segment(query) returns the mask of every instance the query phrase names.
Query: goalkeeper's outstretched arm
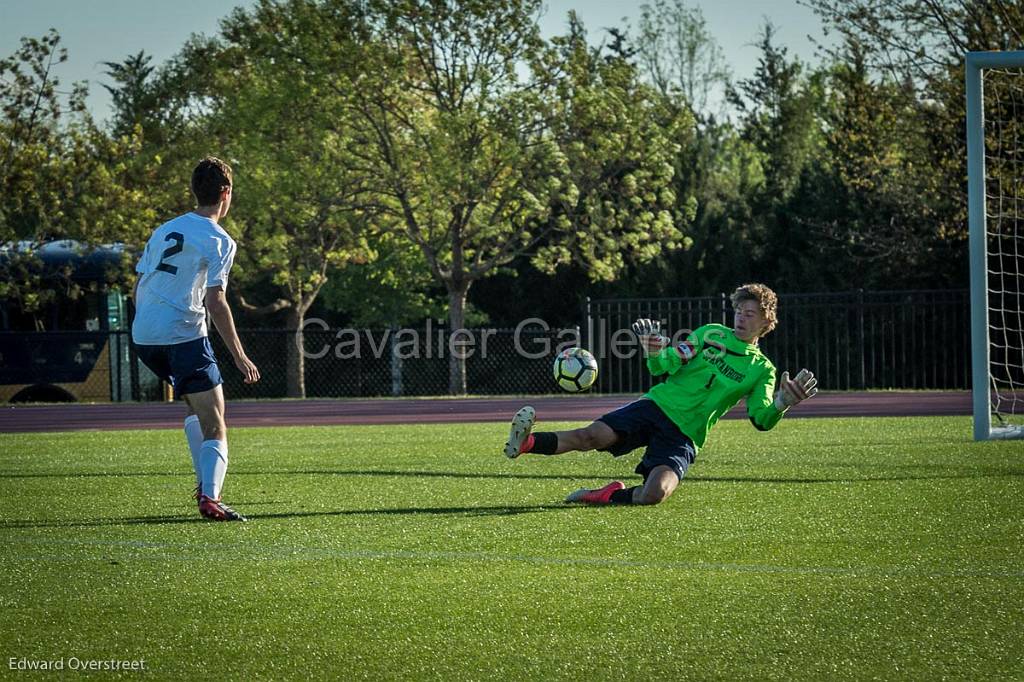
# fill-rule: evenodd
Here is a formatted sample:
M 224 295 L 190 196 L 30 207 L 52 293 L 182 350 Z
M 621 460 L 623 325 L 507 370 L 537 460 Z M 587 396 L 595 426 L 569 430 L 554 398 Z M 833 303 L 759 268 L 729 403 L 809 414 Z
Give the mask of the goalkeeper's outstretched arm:
M 671 339 L 661 334 L 660 321 L 646 319 L 639 319 L 633 324 L 632 328 L 647 359 L 646 363 L 649 370 L 654 377 L 664 374 L 674 374 L 695 355 L 695 339 L 691 337 L 677 347 L 670 347 Z
M 783 372 L 780 379 L 776 382 L 774 368 L 767 372 L 763 379 L 747 398 L 748 415 L 753 425 L 760 430 L 767 431 L 777 424 L 788 409 L 817 394 L 817 381 L 812 372 L 804 368 L 791 380 L 788 372 Z
M 803 367 L 794 379 L 790 379 L 788 371 L 783 373 L 773 400 L 774 405 L 778 411 L 783 412 L 805 400 L 810 398 L 817 394 L 817 380 L 810 370 Z

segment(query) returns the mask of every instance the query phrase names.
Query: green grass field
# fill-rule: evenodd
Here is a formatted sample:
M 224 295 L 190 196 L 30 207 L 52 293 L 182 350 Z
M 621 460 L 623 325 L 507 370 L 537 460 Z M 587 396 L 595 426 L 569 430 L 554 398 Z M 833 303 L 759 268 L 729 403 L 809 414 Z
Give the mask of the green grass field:
M 738 421 L 722 422 L 677 493 L 662 506 L 647 508 L 580 508 L 559 502 L 569 490 L 618 478 L 630 482 L 639 453 L 618 460 L 596 453 L 506 460 L 497 453 L 507 433 L 503 424 L 234 429 L 225 500 L 252 519 L 247 525 L 203 522 L 192 508 L 190 464 L 180 430 L 0 435 L 1 676 L 32 677 L 10 670 L 11 660 L 144 659 L 149 678 L 303 679 L 324 678 L 475 680 L 509 679 L 1023 679 L 1024 666 L 1024 444 L 969 442 L 970 421 L 963 418 L 789 420 L 765 435 Z

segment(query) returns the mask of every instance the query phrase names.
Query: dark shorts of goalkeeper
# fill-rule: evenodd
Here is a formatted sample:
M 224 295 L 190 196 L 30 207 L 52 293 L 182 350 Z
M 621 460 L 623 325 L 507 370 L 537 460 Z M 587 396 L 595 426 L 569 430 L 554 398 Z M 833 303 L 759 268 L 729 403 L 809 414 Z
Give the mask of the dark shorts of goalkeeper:
M 691 439 L 681 432 L 678 428 L 652 400 L 640 399 L 596 419 L 613 429 L 620 439 L 612 446 L 603 450 L 618 458 L 641 447 L 646 447 L 645 454 L 635 470 L 646 481 L 651 472 L 658 466 L 669 466 L 682 479 L 696 457 L 696 449 Z

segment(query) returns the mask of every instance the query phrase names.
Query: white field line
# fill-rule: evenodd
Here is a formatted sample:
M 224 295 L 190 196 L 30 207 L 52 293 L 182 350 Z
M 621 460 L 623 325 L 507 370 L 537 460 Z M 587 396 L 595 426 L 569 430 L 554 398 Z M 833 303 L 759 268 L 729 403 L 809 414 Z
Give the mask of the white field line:
M 1024 579 L 1024 569 L 993 570 L 975 569 L 948 569 L 907 566 L 789 566 L 783 565 L 672 561 L 648 561 L 593 557 L 548 557 L 513 554 L 508 555 L 479 552 L 378 550 L 349 550 L 329 548 L 275 545 L 261 547 L 248 544 L 211 544 L 195 545 L 129 540 L 67 540 L 24 538 L 0 539 L 5 545 L 103 547 L 139 550 L 121 556 L 77 557 L 65 552 L 49 555 L 31 556 L 17 555 L 19 561 L 109 561 L 118 559 L 133 560 L 178 560 L 191 561 L 203 559 L 212 551 L 221 560 L 300 561 L 324 559 L 477 562 L 506 562 L 553 566 L 575 566 L 580 567 L 649 569 L 704 572 L 781 574 L 786 575 L 832 575 L 854 577 L 988 578 L 997 579 Z M 166 550 L 162 552 L 151 552 L 147 550 Z

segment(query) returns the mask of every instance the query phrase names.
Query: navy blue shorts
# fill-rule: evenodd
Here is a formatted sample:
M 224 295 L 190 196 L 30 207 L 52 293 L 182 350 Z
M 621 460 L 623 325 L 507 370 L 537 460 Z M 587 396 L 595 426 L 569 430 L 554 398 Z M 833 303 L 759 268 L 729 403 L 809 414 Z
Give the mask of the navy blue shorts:
M 161 379 L 170 383 L 176 397 L 210 390 L 223 382 L 208 336 L 184 343 L 168 345 L 135 345 L 139 359 Z
M 662 465 L 671 467 L 681 480 L 696 457 L 696 449 L 691 439 L 681 432 L 677 427 L 651 399 L 640 399 L 600 417 L 596 420 L 605 423 L 619 435 L 620 440 L 605 450 L 617 458 L 646 445 L 645 455 L 634 471 L 646 479 L 654 468 Z

